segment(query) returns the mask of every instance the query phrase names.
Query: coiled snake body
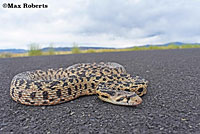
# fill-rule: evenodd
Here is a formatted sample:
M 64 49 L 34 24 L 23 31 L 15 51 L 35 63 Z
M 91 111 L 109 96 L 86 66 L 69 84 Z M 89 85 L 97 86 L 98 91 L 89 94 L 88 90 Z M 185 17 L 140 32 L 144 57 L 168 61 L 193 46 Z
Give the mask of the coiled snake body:
M 147 93 L 147 81 L 143 79 L 138 76 L 132 76 L 129 74 L 127 74 L 125 68 L 121 65 L 117 63 L 111 62 L 106 63 L 100 62 L 102 63 L 86 63 L 76 64 L 65 69 L 61 68 L 56 70 L 52 69 L 49 69 L 45 71 L 40 70 L 30 71 L 24 72 L 16 75 L 13 79 L 11 83 L 10 94 L 13 99 L 14 100 L 23 104 L 30 105 L 53 105 L 69 101 L 84 95 L 90 95 L 97 94 L 101 100 L 115 104 L 122 105 L 136 105 L 140 104 L 143 100 L 139 97 Z

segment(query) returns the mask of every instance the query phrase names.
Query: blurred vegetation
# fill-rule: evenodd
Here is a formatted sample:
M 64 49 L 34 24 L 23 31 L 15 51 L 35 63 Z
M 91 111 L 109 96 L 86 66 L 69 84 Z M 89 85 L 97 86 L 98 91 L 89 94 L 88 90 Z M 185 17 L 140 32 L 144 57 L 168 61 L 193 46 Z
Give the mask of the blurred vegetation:
M 81 53 L 81 51 L 77 44 L 74 43 L 73 47 L 72 48 L 72 52 L 73 54 L 77 54 Z
M 13 57 L 13 54 L 8 52 L 3 52 L 5 53 L 0 53 L 0 58 L 9 58 Z
M 86 50 L 86 53 L 93 53 L 97 52 L 93 49 L 90 49 Z
M 3 52 L 5 53 L 0 53 L 0 58 L 20 57 L 29 56 L 49 55 L 53 55 L 68 54 L 88 53 L 94 53 L 111 52 L 129 51 L 135 51 L 152 50 L 159 50 L 174 49 L 178 49 L 195 48 L 200 48 L 200 44 L 194 45 L 189 44 L 181 45 L 170 44 L 167 46 L 140 46 L 142 47 L 136 46 L 131 48 L 117 49 L 96 49 L 80 50 L 80 49 L 77 44 L 74 43 L 73 47 L 71 51 L 55 51 L 52 44 L 49 45 L 49 50 L 46 52 L 42 52 L 42 51 L 38 44 L 32 44 L 29 46 L 29 50 L 28 53 L 18 53 L 20 54 L 13 53 Z
M 50 44 L 49 47 L 48 51 L 48 55 L 55 55 L 55 51 L 53 47 L 53 44 Z
M 31 44 L 30 43 L 28 54 L 30 56 L 38 56 L 42 55 L 42 52 L 38 44 L 33 44 L 35 43 Z

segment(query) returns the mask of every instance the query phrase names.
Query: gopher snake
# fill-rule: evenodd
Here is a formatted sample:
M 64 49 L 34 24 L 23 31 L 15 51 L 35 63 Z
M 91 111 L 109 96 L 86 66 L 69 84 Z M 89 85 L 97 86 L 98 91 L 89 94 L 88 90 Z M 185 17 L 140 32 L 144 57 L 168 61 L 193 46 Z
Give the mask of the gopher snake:
M 138 76 L 132 76 L 129 74 L 127 74 L 125 68 L 121 65 L 117 63 L 111 62 L 106 63 L 100 62 L 102 63 L 86 63 L 76 64 L 65 69 L 61 68 L 56 70 L 53 69 L 49 69 L 45 71 L 39 70 L 23 72 L 14 76 L 11 83 L 10 94 L 13 99 L 14 100 L 23 104 L 30 105 L 53 105 L 69 101 L 84 95 L 91 95 L 96 94 L 101 100 L 115 104 L 122 105 L 136 105 L 140 104 L 143 100 L 138 96 L 141 96 L 147 92 L 147 81 L 143 79 Z

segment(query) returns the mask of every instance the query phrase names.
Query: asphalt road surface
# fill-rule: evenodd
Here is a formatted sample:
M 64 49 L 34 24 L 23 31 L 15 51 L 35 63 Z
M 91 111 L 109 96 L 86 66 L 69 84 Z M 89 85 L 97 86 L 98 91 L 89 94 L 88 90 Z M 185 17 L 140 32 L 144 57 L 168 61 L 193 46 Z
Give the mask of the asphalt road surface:
M 121 134 L 147 134 L 160 134 L 158 133 L 166 134 L 170 133 L 177 134 L 200 134 L 200 49 L 185 49 L 183 50 L 163 50 L 141 51 L 127 52 L 79 54 L 70 55 L 48 56 L 13 58 L 0 59 L 0 133 L 27 134 L 33 133 L 38 134 L 42 133 L 47 134 L 56 134 L 61 133 L 68 134 L 76 134 L 80 133 L 85 134 L 102 134 L 106 133 Z M 16 103 L 11 98 L 9 94 L 9 87 L 13 76 L 21 72 L 30 70 L 66 67 L 76 63 L 95 62 L 99 62 L 101 61 L 111 61 L 120 63 L 126 68 L 127 72 L 133 75 L 138 75 L 148 80 L 149 82 L 148 93 L 143 97 L 143 103 L 136 107 L 130 107 L 114 105 L 99 100 L 96 95 L 81 97 L 75 100 L 58 105 L 52 106 L 28 106 Z

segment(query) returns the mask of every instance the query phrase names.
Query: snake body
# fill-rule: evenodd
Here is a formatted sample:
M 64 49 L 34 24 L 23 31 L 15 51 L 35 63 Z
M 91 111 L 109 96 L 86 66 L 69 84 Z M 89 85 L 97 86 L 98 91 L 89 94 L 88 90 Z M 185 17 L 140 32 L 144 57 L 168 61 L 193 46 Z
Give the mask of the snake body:
M 79 97 L 79 96 L 90 95 L 96 94 L 101 100 L 115 104 L 122 105 L 136 105 L 140 104 L 143 100 L 139 97 L 147 93 L 147 85 L 148 81 L 138 76 L 132 76 L 126 72 L 125 68 L 121 65 L 117 63 L 111 62 L 106 63 L 100 62 L 102 63 L 84 63 L 76 64 L 64 69 L 63 68 L 57 69 L 49 69 L 45 71 L 41 70 L 29 71 L 20 73 L 15 76 L 11 81 L 10 94 L 13 100 L 26 105 L 53 105 L 69 101 Z

